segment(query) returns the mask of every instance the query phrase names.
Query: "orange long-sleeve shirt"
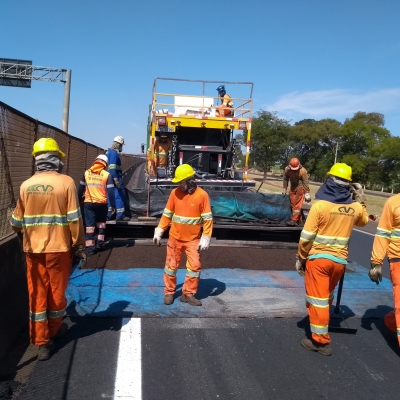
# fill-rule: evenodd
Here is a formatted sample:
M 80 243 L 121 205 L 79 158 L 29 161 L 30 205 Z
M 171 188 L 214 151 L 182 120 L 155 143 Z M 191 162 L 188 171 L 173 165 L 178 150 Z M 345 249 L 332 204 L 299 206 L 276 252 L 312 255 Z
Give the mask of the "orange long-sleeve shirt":
M 310 256 L 322 254 L 334 257 L 343 260 L 347 260 L 349 239 L 354 226 L 365 226 L 368 222 L 368 217 L 365 205 L 357 202 L 350 204 L 337 204 L 322 200 L 318 200 L 311 208 L 302 231 L 298 247 L 298 254 L 303 260 Z
M 309 179 L 307 171 L 303 166 L 297 170 L 291 170 L 289 166 L 284 169 L 283 184 L 283 188 L 287 190 L 289 181 L 290 181 L 290 190 L 296 190 L 299 185 L 302 185 L 304 188 L 306 193 L 310 193 L 309 184 Z
M 374 239 L 371 258 L 371 262 L 377 264 L 382 264 L 385 257 L 387 254 L 388 259 L 400 258 L 400 193 L 391 197 L 385 202 Z
M 66 252 L 70 250 L 71 245 L 84 245 L 84 230 L 75 183 L 71 177 L 56 172 L 50 171 L 37 173 L 21 184 L 18 202 L 11 219 L 11 224 L 15 232 L 23 231 L 23 247 L 25 253 L 45 253 Z
M 212 233 L 213 222 L 209 196 L 202 188 L 197 187 L 195 191 L 191 194 L 183 192 L 178 188 L 174 189 L 171 193 L 158 226 L 161 229 L 166 230 L 172 218 L 171 230 L 169 234 L 176 239 L 182 241 L 191 241 L 200 238 L 201 230 L 203 235 L 211 237 Z

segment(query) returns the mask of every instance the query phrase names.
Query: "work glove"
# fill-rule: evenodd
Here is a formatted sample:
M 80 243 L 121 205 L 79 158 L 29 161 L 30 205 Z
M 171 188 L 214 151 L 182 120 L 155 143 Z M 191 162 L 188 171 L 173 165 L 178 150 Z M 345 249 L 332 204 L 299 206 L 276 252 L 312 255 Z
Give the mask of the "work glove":
M 307 203 L 311 202 L 311 197 L 309 193 L 306 193 L 305 196 L 305 202 Z
M 80 269 L 84 267 L 86 265 L 87 259 L 87 254 L 85 245 L 82 244 L 74 247 L 74 253 L 76 257 L 82 261 L 79 266 L 78 268 Z
M 365 203 L 365 195 L 361 184 L 357 183 L 351 183 L 352 193 L 352 198 L 353 200 L 362 204 Z
M 287 189 L 283 189 L 282 194 L 284 197 L 287 193 Z
M 381 264 L 377 264 L 371 263 L 370 271 L 369 271 L 368 275 L 372 281 L 379 285 L 379 282 L 382 282 L 382 266 Z
M 161 239 L 164 232 L 165 231 L 161 228 L 156 227 L 155 230 L 153 239 L 153 243 L 157 246 L 160 247 L 161 245 Z
M 118 179 L 119 178 L 113 178 L 115 187 L 119 189 L 121 188 L 121 185 Z
M 198 251 L 200 254 L 200 252 L 208 249 L 210 244 L 210 241 L 211 237 L 203 235 L 202 234 L 198 247 Z
M 295 268 L 297 272 L 298 272 L 300 276 L 304 277 L 305 273 L 306 264 L 306 260 L 305 259 L 301 259 L 298 255 L 296 255 L 296 259 Z

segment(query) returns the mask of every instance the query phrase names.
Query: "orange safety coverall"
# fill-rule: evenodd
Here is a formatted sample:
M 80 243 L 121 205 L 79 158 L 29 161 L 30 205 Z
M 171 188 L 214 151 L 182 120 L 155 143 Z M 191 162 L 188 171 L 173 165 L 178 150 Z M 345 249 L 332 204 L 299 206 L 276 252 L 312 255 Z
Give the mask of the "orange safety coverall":
M 216 111 L 216 115 L 222 117 L 226 117 L 233 116 L 233 103 L 229 94 L 225 94 L 221 99 L 222 105 L 218 106 Z
M 29 293 L 30 335 L 31 343 L 38 346 L 47 344 L 51 337 L 55 336 L 60 328 L 66 305 L 65 291 L 70 273 L 72 260 L 70 248 L 72 242 L 73 246 L 84 244 L 84 229 L 75 185 L 73 180 L 68 176 L 52 171 L 37 173 L 29 179 L 22 183 L 17 205 L 11 217 L 11 224 L 15 232 L 23 231 L 23 249 L 26 254 L 28 289 Z
M 387 256 L 390 266 L 390 272 L 393 289 L 394 303 L 394 313 L 391 312 L 385 316 L 384 321 L 389 330 L 397 333 L 398 341 L 400 346 L 400 194 L 391 197 L 385 202 L 374 239 L 371 258 L 371 263 L 382 265 L 385 257 Z
M 162 143 L 157 139 L 155 140 L 154 151 L 154 155 L 153 159 L 155 168 L 160 167 L 167 167 L 168 163 L 168 154 L 172 147 L 172 141 L 168 138 L 166 142 Z M 147 158 L 147 170 L 151 175 L 155 175 L 155 171 L 154 173 L 151 160 L 151 147 L 147 151 L 146 160 Z
M 309 186 L 308 175 L 307 170 L 302 166 L 297 170 L 293 170 L 288 166 L 284 169 L 283 186 L 284 190 L 288 189 L 288 184 L 290 180 L 290 189 L 289 193 L 290 201 L 292 212 L 292 220 L 297 223 L 302 222 L 301 217 L 301 213 L 302 205 L 304 200 L 305 194 L 310 192 Z
M 197 291 L 200 277 L 201 265 L 200 253 L 197 251 L 201 234 L 205 236 L 211 237 L 212 233 L 213 222 L 209 196 L 202 188 L 198 187 L 193 193 L 183 192 L 178 188 L 174 189 L 170 195 L 158 227 L 165 231 L 168 227 L 171 220 L 172 220 L 167 247 L 167 253 L 164 274 L 165 294 L 174 294 L 176 289 L 176 276 L 178 268 L 180 264 L 183 251 L 185 251 L 187 259 L 186 266 L 187 270 L 185 280 L 182 290 L 183 294 L 187 296 L 194 295 Z
M 329 308 L 333 301 L 333 292 L 345 269 L 347 263 L 349 239 L 354 226 L 365 226 L 368 222 L 368 217 L 365 205 L 355 202 L 351 204 L 337 204 L 322 200 L 318 200 L 311 208 L 302 231 L 298 247 L 298 255 L 302 260 L 307 259 L 305 275 L 306 305 L 309 316 L 312 339 L 317 342 L 323 344 L 331 343 L 330 337 L 328 333 L 329 317 L 330 319 Z

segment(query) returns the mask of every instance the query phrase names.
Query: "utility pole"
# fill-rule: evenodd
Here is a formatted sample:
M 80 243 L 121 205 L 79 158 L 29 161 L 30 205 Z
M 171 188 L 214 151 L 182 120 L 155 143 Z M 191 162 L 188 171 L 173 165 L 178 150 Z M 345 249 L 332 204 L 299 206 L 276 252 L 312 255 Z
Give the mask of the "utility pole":
M 71 70 L 67 69 L 65 74 L 64 91 L 64 97 L 63 112 L 62 125 L 62 129 L 64 132 L 68 132 L 69 114 L 70 98 L 71 76 Z
M 336 164 L 337 160 L 338 146 L 338 142 L 336 142 L 335 157 L 334 164 Z

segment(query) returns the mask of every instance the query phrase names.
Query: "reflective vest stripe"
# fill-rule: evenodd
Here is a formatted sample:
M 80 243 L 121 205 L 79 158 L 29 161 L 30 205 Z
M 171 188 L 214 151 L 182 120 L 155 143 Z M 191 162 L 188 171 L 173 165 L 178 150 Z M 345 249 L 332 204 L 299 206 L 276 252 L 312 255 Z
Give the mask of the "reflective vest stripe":
M 51 310 L 47 310 L 47 314 L 48 318 L 58 318 L 63 317 L 64 313 L 65 313 L 65 309 L 58 311 Z
M 212 212 L 207 212 L 209 213 L 205 213 L 201 214 L 201 216 L 203 219 L 204 220 L 211 220 L 213 219 Z
M 392 232 L 390 231 L 379 228 L 378 227 L 375 236 L 381 237 L 386 239 L 390 239 Z
M 122 167 L 119 165 L 115 164 L 111 164 L 108 166 L 108 170 L 121 170 L 122 172 Z
M 312 332 L 316 334 L 325 335 L 323 334 L 328 334 L 328 325 L 324 326 L 321 326 L 313 324 L 310 323 L 310 327 L 311 331 Z
M 200 217 L 194 218 L 179 216 L 178 217 L 175 213 L 172 218 L 172 221 L 176 223 L 183 224 L 192 225 L 196 225 L 201 224 L 202 220 L 202 218 Z
M 398 229 L 393 229 L 391 233 L 391 234 L 390 238 L 395 239 L 400 239 L 400 230 Z
M 36 313 L 29 311 L 29 317 L 31 321 L 36 322 L 43 321 L 47 320 L 47 312 L 45 311 L 40 312 Z
M 186 275 L 190 277 L 197 278 L 201 277 L 200 276 L 200 272 L 192 271 L 191 269 L 187 268 L 187 272 Z
M 170 269 L 168 266 L 165 266 L 164 271 L 167 275 L 172 276 L 176 276 L 177 272 L 177 270 Z
M 329 307 L 329 298 L 318 298 L 311 296 L 306 295 L 306 302 L 309 304 L 319 308 L 325 308 Z
M 55 215 L 38 215 L 34 216 L 24 216 L 23 226 L 47 225 L 60 225 L 64 226 L 68 225 L 68 223 L 67 216 Z
M 171 219 L 174 213 L 171 211 L 165 208 L 163 214 L 166 217 L 170 219 Z
M 316 235 L 316 233 L 314 233 L 306 231 L 303 229 L 300 236 L 300 239 L 306 241 L 313 241 L 315 239 Z
M 11 219 L 11 225 L 17 227 L 23 227 L 23 219 L 15 218 L 17 217 L 12 216 Z
M 349 238 L 335 237 L 316 235 L 316 236 L 313 243 L 318 244 L 322 244 L 328 246 L 342 247 L 346 247 L 348 245 L 349 239 Z
M 100 187 L 105 189 L 107 186 L 107 185 L 92 183 L 87 183 L 87 185 L 85 186 L 90 187 Z
M 67 213 L 67 221 L 70 222 L 76 221 L 80 219 L 82 217 L 81 214 L 80 208 L 76 209 Z

